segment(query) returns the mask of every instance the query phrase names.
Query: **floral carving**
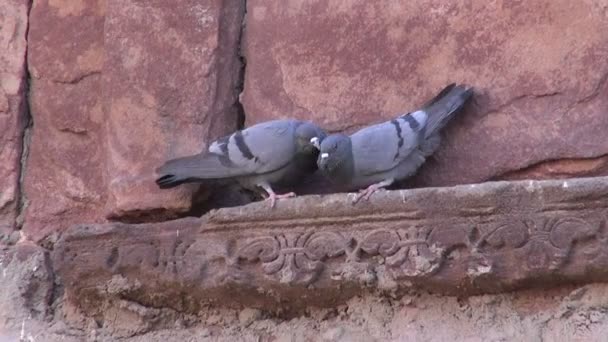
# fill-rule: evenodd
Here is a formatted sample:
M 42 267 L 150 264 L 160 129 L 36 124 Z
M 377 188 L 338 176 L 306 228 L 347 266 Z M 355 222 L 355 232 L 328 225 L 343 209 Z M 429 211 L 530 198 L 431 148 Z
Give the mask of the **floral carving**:
M 534 219 L 526 219 L 511 223 L 501 224 L 481 236 L 474 244 L 474 250 L 483 254 L 502 251 L 507 248 L 512 250 L 523 251 L 525 256 L 524 264 L 530 270 L 547 269 L 553 271 L 564 265 L 575 242 L 581 240 L 591 238 L 597 233 L 600 225 L 594 226 L 582 219 L 569 217 L 565 218 L 552 218 L 538 217 Z
M 428 242 L 428 238 L 432 230 L 429 228 L 412 227 L 407 229 L 389 230 L 384 229 L 372 231 L 365 236 L 358 245 L 356 251 L 359 255 L 361 251 L 370 256 L 378 255 L 382 256 L 386 265 L 395 279 L 406 277 L 420 276 L 430 274 L 438 270 L 443 260 L 443 249 L 432 245 Z
M 55 251 L 64 274 L 77 281 L 70 283 L 77 288 L 95 288 L 100 280 L 111 281 L 113 274 L 130 275 L 136 280 L 162 279 L 162 284 L 212 301 L 217 299 L 217 294 L 232 298 L 241 293 L 264 296 L 270 302 L 294 297 L 293 288 L 312 287 L 321 291 L 308 298 L 324 298 L 322 291 L 331 296 L 353 291 L 358 287 L 393 289 L 410 286 L 423 287 L 428 284 L 448 294 L 469 293 L 513 289 L 530 284 L 546 284 L 548 279 L 564 280 L 579 279 L 591 274 L 601 280 L 606 279 L 603 271 L 608 263 L 608 239 L 602 228 L 606 223 L 606 214 L 566 216 L 559 212 L 528 213 L 524 218 L 507 215 L 455 219 L 452 223 L 439 219 L 418 219 L 401 222 L 392 218 L 370 225 L 353 220 L 349 226 L 324 225 L 314 229 L 304 228 L 310 221 L 285 229 L 277 229 L 261 226 L 256 229 L 237 231 L 229 235 L 217 230 L 192 228 L 171 234 L 164 230 L 151 236 L 142 235 L 139 230 L 128 234 L 121 231 L 120 240 L 109 239 L 107 234 L 90 242 L 80 236 Z M 84 261 L 87 266 L 84 272 L 70 266 Z M 80 279 L 91 279 L 89 284 L 81 285 Z M 93 247 L 98 247 L 103 253 L 95 252 Z
M 364 261 L 372 267 L 383 267 L 394 280 L 415 277 L 422 277 L 432 275 L 439 271 L 451 246 L 433 241 L 433 229 L 429 227 L 412 226 L 405 228 L 372 230 L 361 236 L 357 231 L 342 234 L 330 231 L 312 231 L 296 234 L 280 234 L 249 239 L 237 249 L 236 256 L 238 260 L 251 263 L 260 262 L 264 274 L 275 277 L 279 282 L 308 285 L 316 281 L 324 269 L 326 260 L 348 254 L 343 262 L 352 264 Z M 550 218 L 538 217 L 534 219 L 527 219 L 506 223 L 500 223 L 493 228 L 479 229 L 475 227 L 470 235 L 471 242 L 469 245 L 474 255 L 467 260 L 467 275 L 476 277 L 494 272 L 501 261 L 496 256 L 506 252 L 523 256 L 522 261 L 526 269 L 530 271 L 546 270 L 553 271 L 564 265 L 575 242 L 595 236 L 598 228 L 580 218 Z M 368 257 L 381 257 L 376 262 Z
M 259 260 L 262 264 L 262 268 L 265 274 L 277 277 L 280 282 L 307 285 L 315 281 L 323 268 L 323 260 L 339 256 L 345 252 L 346 243 L 341 234 L 334 232 L 318 232 L 311 231 L 301 234 L 281 234 L 273 236 L 260 237 L 249 240 L 236 253 L 237 259 L 252 262 Z

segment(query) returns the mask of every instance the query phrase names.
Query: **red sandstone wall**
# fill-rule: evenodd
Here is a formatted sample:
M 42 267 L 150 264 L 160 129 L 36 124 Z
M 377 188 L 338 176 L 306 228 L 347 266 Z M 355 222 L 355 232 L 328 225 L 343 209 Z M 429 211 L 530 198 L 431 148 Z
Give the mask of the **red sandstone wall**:
M 568 335 L 580 340 L 603 340 L 608 325 L 606 285 L 458 299 L 414 294 L 397 299 L 366 296 L 331 309 L 312 309 L 300 317 L 287 319 L 256 310 L 204 310 L 196 317 L 165 308 L 148 307 L 132 302 L 118 303 L 138 314 L 120 317 L 113 307 L 106 314 L 114 320 L 109 327 L 99 327 L 95 320 L 84 320 L 76 307 L 62 301 L 57 279 L 46 251 L 23 240 L 40 241 L 77 223 L 116 220 L 166 220 L 189 211 L 198 186 L 184 186 L 171 191 L 160 191 L 153 185 L 153 168 L 167 158 L 200 151 L 212 139 L 237 128 L 240 104 L 244 107 L 247 124 L 288 116 L 317 120 L 332 131 L 349 131 L 415 108 L 448 82 L 467 82 L 478 89 L 474 102 L 447 130 L 444 146 L 409 185 L 447 185 L 499 179 L 544 178 L 608 175 L 608 59 L 608 5 L 605 0 L 457 1 L 423 0 L 381 2 L 377 1 L 161 0 L 0 0 L 0 285 L 0 340 L 68 340 L 112 340 L 167 327 L 132 340 L 213 339 L 290 340 L 321 338 L 328 341 L 357 340 L 465 340 L 558 340 Z M 6 247 L 3 242 L 21 240 L 18 248 Z M 36 329 L 34 319 L 53 318 Z M 65 323 L 78 321 L 79 331 Z M 9 338 L 4 326 L 14 328 Z
M 274 118 L 292 116 L 317 120 L 331 130 L 350 130 L 413 109 L 448 82 L 467 82 L 478 89 L 474 102 L 447 131 L 444 146 L 411 183 L 415 185 L 448 185 L 497 179 L 570 177 L 607 174 L 608 80 L 608 6 L 600 1 L 536 0 L 523 3 L 508 1 L 398 1 L 389 3 L 354 1 L 181 1 L 178 6 L 162 0 L 125 2 L 112 0 L 72 1 L 35 0 L 32 5 L 26 0 L 0 1 L 0 43 L 3 47 L 0 62 L 0 126 L 4 134 L 0 137 L 0 227 L 7 234 L 23 221 L 23 233 L 35 241 L 78 222 L 102 222 L 110 219 L 157 220 L 171 218 L 190 209 L 196 186 L 184 186 L 171 191 L 159 191 L 153 183 L 153 168 L 166 158 L 200 151 L 208 141 L 237 127 L 239 89 L 248 124 Z M 22 149 L 23 135 L 28 118 L 27 103 L 33 124 Z M 242 86 L 240 51 L 247 62 Z M 241 27 L 245 6 L 247 11 L 242 42 Z M 20 170 L 22 154 L 26 167 Z

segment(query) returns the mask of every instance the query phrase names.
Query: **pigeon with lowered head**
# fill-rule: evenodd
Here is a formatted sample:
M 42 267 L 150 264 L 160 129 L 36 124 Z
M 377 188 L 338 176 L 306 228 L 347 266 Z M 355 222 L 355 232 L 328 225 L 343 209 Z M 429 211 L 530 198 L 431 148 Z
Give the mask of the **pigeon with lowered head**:
M 314 173 L 317 169 L 316 161 L 319 151 L 309 143 L 312 137 L 325 137 L 325 133 L 322 129 L 310 122 L 290 119 L 263 122 L 221 138 L 213 142 L 207 150 L 198 154 L 169 160 L 156 170 L 159 177 L 156 182 L 160 188 L 171 188 L 181 184 L 191 182 L 235 180 L 242 186 L 253 191 L 264 189 L 273 208 L 277 199 L 291 197 L 296 197 L 295 193 L 277 194 L 273 191 L 273 186 L 288 186 L 297 182 L 304 176 Z
M 320 151 L 317 163 L 320 171 L 333 182 L 350 190 L 360 190 L 354 201 L 355 203 L 362 198 L 368 199 L 376 191 L 413 175 L 431 154 L 436 151 L 440 143 L 440 131 L 464 105 L 473 94 L 473 90 L 463 85 L 450 84 L 419 110 L 399 116 L 395 119 L 364 128 L 349 136 L 342 134 L 333 134 L 325 138 L 315 137 L 310 140 Z

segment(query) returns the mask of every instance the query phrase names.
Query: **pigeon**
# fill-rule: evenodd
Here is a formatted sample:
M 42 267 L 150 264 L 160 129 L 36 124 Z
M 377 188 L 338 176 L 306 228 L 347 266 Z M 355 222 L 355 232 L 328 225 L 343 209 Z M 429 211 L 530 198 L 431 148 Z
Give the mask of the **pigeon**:
M 195 155 L 171 159 L 155 170 L 159 176 L 156 180 L 157 185 L 162 189 L 175 187 L 183 183 L 234 180 L 241 186 L 247 189 L 264 194 L 261 190 L 265 192 L 272 208 L 274 209 L 276 200 L 282 198 L 295 197 L 296 193 L 276 194 L 273 190 L 273 186 L 287 186 L 295 184 L 305 176 L 314 173 L 317 169 L 317 160 L 319 152 L 310 142 L 311 138 L 316 137 L 324 138 L 326 134 L 322 129 L 311 122 L 292 119 L 284 119 L 263 122 L 221 138 L 211 143 L 208 150 Z
M 319 171 L 334 183 L 349 190 L 359 190 L 359 194 L 353 199 L 354 204 L 362 198 L 368 199 L 376 191 L 413 175 L 437 149 L 441 141 L 440 131 L 456 114 L 473 94 L 473 89 L 453 83 L 445 87 L 442 91 L 416 111 L 402 115 L 392 120 L 366 127 L 349 136 L 342 134 L 333 134 L 326 137 L 313 137 L 310 142 L 320 151 L 317 162 Z

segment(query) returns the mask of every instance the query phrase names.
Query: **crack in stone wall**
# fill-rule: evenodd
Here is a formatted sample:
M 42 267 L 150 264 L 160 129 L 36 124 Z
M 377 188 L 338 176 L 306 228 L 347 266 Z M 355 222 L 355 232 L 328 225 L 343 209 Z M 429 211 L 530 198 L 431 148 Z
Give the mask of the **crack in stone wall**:
M 27 17 L 27 25 L 25 37 L 26 39 L 25 66 L 25 72 L 24 97 L 22 105 L 23 106 L 21 115 L 22 119 L 21 154 L 20 159 L 18 185 L 18 190 L 17 194 L 18 198 L 18 209 L 16 221 L 16 228 L 21 229 L 23 225 L 24 217 L 28 202 L 24 189 L 24 180 L 27 169 L 27 161 L 28 157 L 32 131 L 34 123 L 34 119 L 30 110 L 30 94 L 31 88 L 30 86 L 32 81 L 29 68 L 29 48 L 28 44 L 29 40 L 30 15 L 34 0 L 28 2 Z
M 239 76 L 239 80 L 237 85 L 237 89 L 238 95 L 236 104 L 238 112 L 237 125 L 237 129 L 241 130 L 245 127 L 246 119 L 246 115 L 243 104 L 241 102 L 241 98 L 244 88 L 246 73 L 246 58 L 243 52 L 243 45 L 247 22 L 247 0 L 242 0 L 243 11 L 240 31 L 239 29 L 238 48 L 237 46 L 238 52 L 240 65 Z
M 550 159 L 541 161 L 522 168 L 518 170 L 513 170 L 496 176 L 487 181 L 510 180 L 535 179 L 563 179 L 575 177 L 592 177 L 604 175 L 608 172 L 608 154 L 604 154 L 596 157 L 584 158 L 572 158 Z

